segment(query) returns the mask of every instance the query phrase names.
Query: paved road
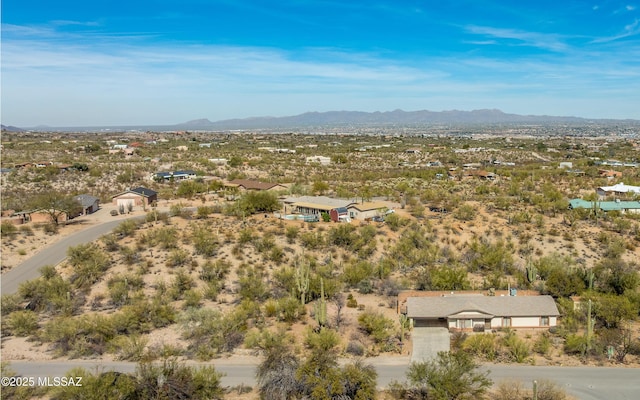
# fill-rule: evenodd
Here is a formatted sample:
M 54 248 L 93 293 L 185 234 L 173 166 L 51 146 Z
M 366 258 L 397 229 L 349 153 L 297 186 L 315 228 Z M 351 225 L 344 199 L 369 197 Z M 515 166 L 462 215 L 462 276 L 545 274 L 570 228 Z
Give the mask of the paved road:
M 46 265 L 56 265 L 65 259 L 69 247 L 78 245 L 95 240 L 117 227 L 124 219 L 118 219 L 87 228 L 61 239 L 50 246 L 43 249 L 27 260 L 1 275 L 0 291 L 3 295 L 15 293 L 18 289 L 20 284 L 28 280 L 34 279 L 40 276 L 40 268 Z
M 490 376 L 496 384 L 505 380 L 520 380 L 530 389 L 533 380 L 550 380 L 565 388 L 567 392 L 581 400 L 599 400 L 603 399 L 620 400 L 635 400 L 640 398 L 640 369 L 628 368 L 582 367 L 555 367 L 500 365 L 486 365 L 481 368 L 490 371 Z M 128 362 L 73 361 L 47 361 L 41 362 L 19 361 L 11 361 L 9 367 L 21 375 L 31 377 L 61 376 L 67 371 L 76 367 L 83 367 L 91 371 L 98 371 L 116 370 L 122 372 L 134 372 L 137 364 Z M 217 370 L 226 374 L 222 381 L 223 385 L 234 386 L 242 384 L 255 387 L 255 362 L 236 362 L 225 359 L 212 361 L 209 365 L 214 365 Z M 368 360 L 378 371 L 378 385 L 383 388 L 392 381 L 404 381 L 408 362 L 406 357 L 401 364 L 373 359 Z M 195 365 L 206 365 L 202 363 L 189 363 Z

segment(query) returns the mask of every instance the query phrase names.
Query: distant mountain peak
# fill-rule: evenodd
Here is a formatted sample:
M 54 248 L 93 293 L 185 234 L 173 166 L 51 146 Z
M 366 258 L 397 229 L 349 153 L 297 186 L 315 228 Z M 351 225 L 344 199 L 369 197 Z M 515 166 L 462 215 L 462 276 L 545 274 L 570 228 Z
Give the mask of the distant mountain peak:
M 209 126 L 214 125 L 214 123 L 208 119 L 204 118 L 200 119 L 197 119 L 185 122 L 178 125 L 187 126 L 195 126 L 199 127 L 204 126 Z

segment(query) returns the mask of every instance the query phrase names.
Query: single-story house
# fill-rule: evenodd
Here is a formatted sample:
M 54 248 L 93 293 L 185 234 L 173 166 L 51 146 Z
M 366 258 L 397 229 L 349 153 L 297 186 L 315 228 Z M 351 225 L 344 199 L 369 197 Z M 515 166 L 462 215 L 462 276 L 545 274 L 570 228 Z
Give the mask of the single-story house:
M 207 160 L 213 164 L 220 165 L 227 165 L 228 161 L 228 159 L 224 158 L 211 158 Z
M 254 180 L 244 179 L 234 179 L 227 184 L 232 187 L 237 187 L 243 190 L 281 190 L 286 188 L 282 185 L 277 183 L 263 182 L 258 181 Z
M 126 209 L 130 204 L 133 206 L 141 206 L 150 205 L 158 200 L 158 193 L 155 191 L 147 188 L 141 187 L 136 187 L 138 188 L 131 189 L 113 196 L 112 199 L 113 204 L 119 206 L 123 205 Z
M 619 178 L 623 176 L 622 172 L 613 170 L 599 170 L 599 172 L 598 172 L 601 177 L 612 178 Z
M 362 203 L 355 203 L 349 206 L 348 209 L 350 218 L 360 220 L 366 220 L 370 219 L 374 217 L 381 216 L 386 209 L 388 209 L 387 205 L 381 202 L 366 202 Z
M 332 209 L 343 208 L 347 208 L 356 202 L 351 200 L 330 198 L 325 196 L 301 196 L 299 197 L 290 197 L 283 200 L 285 214 L 294 213 L 319 215 L 322 213 L 329 213 Z
M 91 195 L 86 194 L 82 194 L 75 197 L 76 200 L 81 204 L 82 208 L 82 215 L 91 214 L 99 210 L 99 198 Z
M 167 181 L 178 181 L 188 179 L 196 179 L 196 173 L 191 170 L 179 170 L 181 171 L 157 172 L 154 174 L 153 179 L 160 182 Z
M 43 223 L 47 224 L 53 222 L 53 218 L 50 213 L 44 210 L 36 210 L 29 212 L 28 216 L 28 220 L 33 223 Z M 57 215 L 57 223 L 67 222 L 70 218 L 66 212 L 62 212 Z
M 640 213 L 640 201 L 622 201 L 618 200 L 614 201 L 588 201 L 581 199 L 573 199 L 569 201 L 569 209 L 593 209 L 595 207 L 605 212 L 612 211 L 618 211 L 624 213 L 628 212 L 631 213 Z
M 476 177 L 485 180 L 495 180 L 497 176 L 495 173 L 490 172 L 483 170 L 466 170 L 464 173 L 464 177 L 473 178 L 471 177 Z
M 306 157 L 306 164 L 310 164 L 315 163 L 322 165 L 330 165 L 331 163 L 331 159 L 330 157 L 322 156 L 308 156 L 310 157 Z
M 551 296 L 495 296 L 455 294 L 436 297 L 408 297 L 407 302 L 407 317 L 411 318 L 415 327 L 444 327 L 450 330 L 469 331 L 485 331 L 502 328 L 521 328 L 525 329 L 538 328 L 549 328 L 557 325 L 560 314 L 554 300 Z
M 640 195 L 640 187 L 636 186 L 625 185 L 624 183 L 619 183 L 612 186 L 607 186 L 599 187 L 595 190 L 600 197 L 604 197 L 610 195 Z

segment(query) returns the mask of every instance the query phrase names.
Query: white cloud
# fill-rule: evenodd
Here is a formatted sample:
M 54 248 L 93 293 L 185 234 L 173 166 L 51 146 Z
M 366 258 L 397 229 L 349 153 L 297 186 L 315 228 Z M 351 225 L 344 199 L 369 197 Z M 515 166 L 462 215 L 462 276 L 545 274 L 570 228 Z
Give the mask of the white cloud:
M 485 36 L 493 38 L 513 40 L 519 42 L 518 45 L 522 45 L 534 47 L 561 53 L 569 48 L 562 40 L 562 36 L 555 34 L 548 34 L 535 32 L 531 32 L 509 29 L 471 25 L 466 28 L 467 31 L 473 34 Z
M 328 48 L 308 48 L 293 52 L 270 48 L 184 44 L 155 44 L 139 37 L 123 39 L 105 36 L 80 40 L 73 34 L 58 35 L 52 30 L 40 28 L 9 27 L 3 39 L 2 87 L 2 123 L 23 126 L 46 124 L 57 126 L 122 124 L 170 124 L 197 118 L 221 119 L 262 115 L 290 115 L 307 111 L 345 110 L 440 109 L 502 108 L 506 111 L 521 112 L 504 106 L 518 106 L 529 114 L 545 112 L 550 99 L 564 99 L 568 108 L 572 98 L 581 98 L 585 104 L 593 97 L 600 105 L 602 90 L 619 91 L 611 101 L 611 108 L 626 111 L 626 104 L 639 104 L 640 70 L 627 65 L 612 53 L 572 55 L 569 61 L 554 52 L 542 58 L 481 58 L 470 54 L 436 58 L 427 56 L 402 59 L 390 59 L 374 53 L 350 52 Z M 475 42 L 479 45 L 488 45 L 505 38 L 535 43 L 546 36 L 524 32 L 476 27 L 472 31 L 489 38 Z M 621 47 L 620 52 L 629 58 L 633 50 Z M 570 113 L 559 108 L 555 115 Z M 640 118 L 636 112 L 625 116 Z

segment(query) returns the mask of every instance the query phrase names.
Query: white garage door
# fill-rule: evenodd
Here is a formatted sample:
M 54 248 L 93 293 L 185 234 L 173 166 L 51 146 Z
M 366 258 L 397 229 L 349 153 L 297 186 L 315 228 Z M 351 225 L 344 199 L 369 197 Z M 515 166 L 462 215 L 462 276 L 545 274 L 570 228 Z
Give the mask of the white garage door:
M 135 200 L 133 199 L 117 199 L 117 205 L 119 209 L 121 206 L 124 207 L 125 210 L 128 210 L 129 204 L 130 204 L 132 208 L 135 204 Z

